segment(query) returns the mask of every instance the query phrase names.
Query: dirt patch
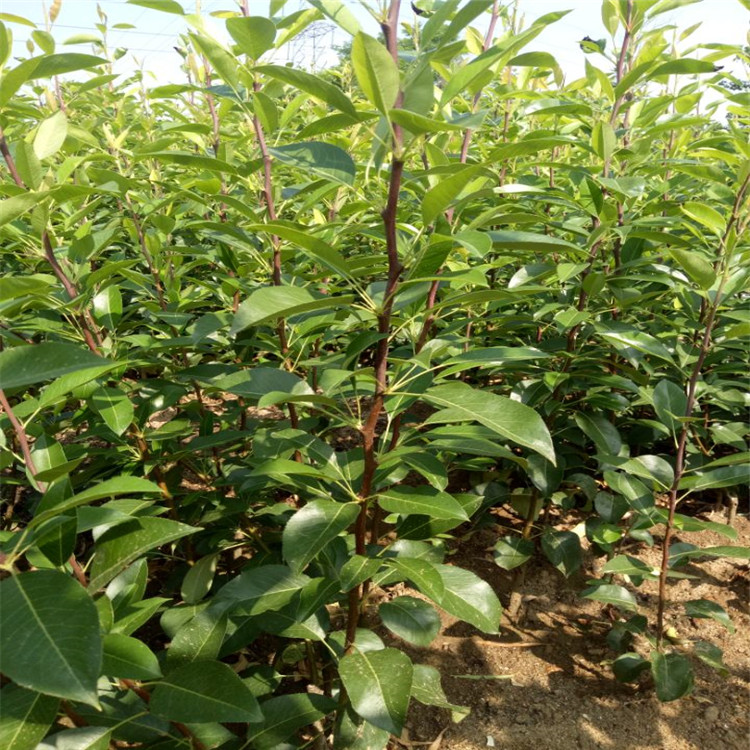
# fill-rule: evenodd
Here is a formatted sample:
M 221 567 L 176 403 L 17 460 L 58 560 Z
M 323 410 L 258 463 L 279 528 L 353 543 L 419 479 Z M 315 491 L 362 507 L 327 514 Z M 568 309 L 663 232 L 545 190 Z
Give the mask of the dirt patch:
M 471 713 L 458 724 L 452 724 L 448 711 L 413 703 L 401 746 L 426 747 L 444 731 L 443 737 L 429 750 L 476 750 L 491 747 L 519 750 L 595 750 L 747 750 L 750 746 L 750 655 L 747 565 L 742 560 L 716 559 L 691 564 L 686 570 L 698 578 L 671 582 L 668 622 L 685 641 L 707 640 L 722 648 L 729 675 L 726 679 L 696 659 L 696 686 L 691 696 L 666 705 L 658 702 L 649 684 L 633 685 L 615 682 L 609 663 L 617 655 L 605 642 L 611 623 L 603 604 L 580 598 L 579 593 L 603 561 L 587 553 L 585 570 L 568 580 L 542 560 L 531 561 L 521 592 L 524 604 L 517 627 L 503 619 L 500 636 L 487 636 L 444 614 L 443 630 L 428 649 L 407 649 L 415 661 L 439 668 L 447 696 L 452 703 L 471 707 Z M 474 571 L 493 586 L 507 606 L 512 575 L 496 567 L 488 551 L 497 539 L 498 529 L 483 529 L 458 545 L 449 561 Z M 714 620 L 686 618 L 679 602 L 701 598 L 711 599 L 726 608 L 737 630 L 733 636 Z M 640 612 L 655 622 L 657 583 L 648 581 L 635 590 Z M 727 544 L 727 539 L 713 532 L 680 533 L 679 540 L 707 546 Z M 737 545 L 750 546 L 750 521 L 742 515 L 736 519 Z M 650 565 L 659 565 L 659 543 L 653 548 L 630 550 Z M 701 514 L 705 520 L 723 521 L 717 514 Z M 389 645 L 404 647 L 404 643 L 391 637 Z M 465 679 L 484 675 L 488 679 Z

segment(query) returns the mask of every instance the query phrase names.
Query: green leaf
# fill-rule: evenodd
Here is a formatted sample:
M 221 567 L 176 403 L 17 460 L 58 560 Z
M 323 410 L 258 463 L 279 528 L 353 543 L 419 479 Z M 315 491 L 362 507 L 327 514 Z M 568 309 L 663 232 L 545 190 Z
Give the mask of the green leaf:
M 504 570 L 511 570 L 521 565 L 532 557 L 534 553 L 534 543 L 519 536 L 513 536 L 507 535 L 498 540 L 493 549 L 493 557 L 496 564 Z
M 672 364 L 673 362 L 671 354 L 661 342 L 655 337 L 640 331 L 633 330 L 600 330 L 599 335 L 617 345 L 615 346 L 632 348 L 668 362 Z
M 632 611 L 637 611 L 637 602 L 634 595 L 624 587 L 612 584 L 596 584 L 581 591 L 581 596 L 592 600 L 614 605 L 621 609 Z
M 99 537 L 89 583 L 90 590 L 95 591 L 107 583 L 129 564 L 148 551 L 183 537 L 198 532 L 199 528 L 166 519 L 150 517 L 141 517 L 115 526 Z
M 109 633 L 103 637 L 103 656 L 102 673 L 110 677 L 125 679 L 146 680 L 159 679 L 162 675 L 157 658 L 153 652 L 143 643 L 135 638 L 120 634 Z
M 502 607 L 496 594 L 487 583 L 471 572 L 457 567 L 446 565 L 435 565 L 442 580 L 444 591 L 437 598 L 424 591 L 442 609 L 460 619 L 473 625 L 483 632 L 492 634 L 497 633 L 502 612 Z
M 653 390 L 653 402 L 656 413 L 659 418 L 669 428 L 674 436 L 680 427 L 679 418 L 684 417 L 687 407 L 687 396 L 681 387 L 666 379 L 661 379 Z
M 134 407 L 128 396 L 117 388 L 102 387 L 92 393 L 89 402 L 92 409 L 99 415 L 110 430 L 119 436 L 123 435 L 134 421 Z
M 687 58 L 681 58 L 668 61 L 659 65 L 650 72 L 650 77 L 665 75 L 675 75 L 686 74 L 691 75 L 716 72 L 716 66 L 711 62 L 703 60 Z
M 342 0 L 309 0 L 309 3 L 329 18 L 342 29 L 353 36 L 357 34 L 361 31 L 361 26 L 355 15 L 349 9 Z
M 412 697 L 424 705 L 436 706 L 450 710 L 454 722 L 460 721 L 471 712 L 468 707 L 451 704 L 447 699 L 442 687 L 440 672 L 435 668 L 427 665 L 417 664 L 413 668 Z
M 702 491 L 708 489 L 713 489 L 736 486 L 750 482 L 750 466 L 743 464 L 729 466 L 684 476 L 680 482 L 679 490 Z
M 568 250 L 580 254 L 582 249 L 573 243 L 548 235 L 517 231 L 493 231 L 487 232 L 496 248 L 504 248 L 516 250 L 528 250 L 538 252 L 557 252 L 564 253 Z
M 105 365 L 107 361 L 88 350 L 71 344 L 57 343 L 42 343 L 37 345 L 19 346 L 0 352 L 0 389 L 7 390 L 28 386 L 56 378 L 64 374 Z M 114 367 L 118 363 L 112 363 Z
M 449 494 L 428 486 L 417 486 L 397 485 L 379 493 L 381 507 L 387 511 L 403 515 L 422 514 L 436 519 L 468 521 L 469 517 L 462 505 Z
M 247 299 L 243 301 L 235 315 L 229 335 L 235 335 L 249 327 L 254 326 L 282 317 L 288 317 L 315 310 L 320 310 L 334 307 L 338 304 L 345 304 L 354 298 L 350 296 L 332 298 L 326 295 L 315 294 L 305 287 L 281 286 L 262 287 L 253 291 Z
M 353 185 L 356 172 L 354 162 L 347 152 L 337 146 L 328 143 L 309 141 L 268 148 L 269 153 L 281 162 L 300 169 L 304 171 L 308 171 L 347 185 Z
M 34 537 L 34 543 L 54 565 L 61 566 L 65 564 L 73 553 L 75 547 L 77 531 L 77 523 L 75 517 L 63 515 L 50 519 L 39 527 Z
M 617 680 L 621 682 L 633 682 L 637 681 L 639 676 L 644 670 L 649 668 L 650 662 L 634 652 L 627 652 L 616 658 L 612 665 L 613 671 Z
M 729 671 L 723 661 L 723 654 L 722 650 L 713 644 L 705 641 L 697 641 L 694 645 L 693 652 L 699 659 L 719 672 L 724 677 L 729 677 Z
M 601 415 L 593 414 L 585 414 L 578 412 L 574 417 L 576 424 L 582 432 L 594 442 L 598 453 L 606 455 L 610 454 L 616 456 L 618 455 L 622 447 L 622 439 L 616 427 Z
M 617 145 L 617 139 L 613 128 L 607 121 L 601 120 L 594 125 L 591 138 L 593 149 L 603 162 L 609 162 Z
M 111 737 L 111 728 L 96 726 L 85 726 L 72 729 L 64 729 L 48 738 L 50 745 L 56 750 L 109 750 Z M 44 748 L 48 743 L 43 743 Z
M 452 203 L 474 178 L 485 172 L 485 167 L 481 165 L 462 165 L 458 171 L 446 177 L 442 177 L 435 185 L 426 192 L 422 202 L 422 217 L 425 224 L 431 224 L 436 217 Z
M 60 502 L 45 495 L 38 507 L 34 519 L 29 523 L 29 527 L 36 526 L 50 518 L 73 508 L 98 500 L 122 494 L 132 494 L 136 495 L 149 494 L 162 495 L 162 490 L 156 484 L 140 477 L 120 476 L 105 481 Z
M 128 4 L 156 10 L 178 15 L 184 15 L 184 11 L 181 5 L 175 0 L 127 0 Z
M 342 712 L 337 734 L 334 740 L 334 750 L 382 750 L 387 747 L 390 736 L 390 732 L 377 727 L 358 716 L 350 706 Z
M 17 219 L 47 197 L 44 193 L 22 193 L 0 201 L 0 226 L 1 226 Z
M 93 301 L 93 309 L 94 315 L 97 321 L 110 330 L 114 329 L 122 316 L 123 309 L 122 296 L 118 285 L 110 285 L 94 296 Z
M 179 628 L 172 638 L 167 654 L 167 668 L 170 670 L 177 666 L 199 660 L 208 660 L 216 658 L 219 654 L 227 632 L 227 614 L 208 609 L 200 612 L 193 618 Z
M 201 600 L 209 591 L 212 585 L 219 557 L 219 553 L 206 555 L 198 560 L 188 571 L 183 580 L 181 587 L 181 595 L 184 601 L 189 604 L 194 604 Z
M 680 209 L 689 217 L 696 221 L 719 237 L 724 233 L 726 226 L 726 222 L 723 216 L 717 210 L 706 204 L 690 201 L 680 204 Z
M 655 685 L 658 699 L 663 702 L 676 700 L 691 693 L 694 685 L 694 677 L 691 663 L 688 658 L 680 654 L 664 654 L 654 651 L 651 655 L 651 670 Z
M 228 665 L 215 661 L 196 661 L 171 671 L 165 679 L 158 683 L 152 694 L 149 708 L 154 715 L 172 721 L 192 723 L 217 722 L 258 722 L 262 720 L 261 710 L 255 697 L 242 680 Z
M 190 33 L 189 35 L 198 52 L 206 57 L 216 72 L 226 84 L 236 91 L 240 88 L 239 80 L 238 64 L 234 56 L 215 40 L 209 37 L 200 34 Z
M 102 657 L 102 647 L 97 610 L 86 590 L 69 576 L 57 570 L 40 570 L 11 576 L 0 582 L 0 671 L 19 685 L 46 694 L 81 702 L 98 707 L 97 686 Z
M 67 135 L 67 128 L 68 124 L 66 115 L 62 110 L 58 110 L 55 114 L 41 122 L 38 128 L 33 144 L 33 149 L 37 158 L 41 161 L 55 154 L 62 146 Z
M 340 587 L 342 592 L 347 592 L 356 586 L 359 585 L 376 574 L 383 564 L 381 559 L 370 558 L 359 555 L 353 555 L 341 568 L 339 572 Z
M 241 52 L 246 55 L 252 60 L 257 60 L 268 50 L 272 48 L 276 34 L 276 28 L 273 22 L 268 18 L 256 16 L 249 17 L 237 17 L 226 19 L 226 29 L 239 47 Z
M 688 617 L 695 618 L 708 618 L 713 619 L 720 623 L 731 633 L 735 633 L 735 628 L 726 610 L 718 604 L 712 601 L 704 599 L 697 599 L 684 602 L 685 612 Z
M 716 273 L 711 264 L 696 251 L 683 250 L 678 248 L 668 248 L 669 255 L 673 258 L 689 277 L 703 289 L 709 289 L 714 283 L 716 279 Z
M 374 38 L 360 31 L 354 38 L 352 46 L 352 63 L 356 77 L 363 92 L 368 100 L 385 116 L 394 105 L 398 96 L 400 85 L 400 78 L 398 69 L 388 50 Z
M 446 131 L 458 131 L 468 127 L 460 124 L 425 116 L 405 109 L 393 108 L 389 110 L 389 117 L 392 122 L 403 127 L 415 135 L 419 134 L 445 132 Z
M 576 534 L 570 531 L 548 531 L 542 535 L 541 543 L 543 552 L 554 566 L 567 577 L 578 570 L 582 563 L 582 556 L 580 540 Z
M 339 663 L 339 674 L 355 711 L 368 722 L 397 736 L 401 735 L 406 718 L 411 693 L 413 666 L 407 655 L 393 648 L 363 653 L 353 652 L 344 656 Z
M 432 606 L 422 600 L 409 596 L 401 596 L 380 605 L 379 615 L 384 625 L 394 633 L 408 642 L 418 646 L 426 647 L 432 642 L 438 633 L 441 625 L 439 616 Z
M 248 615 L 256 615 L 269 610 L 281 609 L 310 581 L 308 577 L 294 572 L 284 565 L 266 565 L 245 570 L 226 584 L 213 599 L 213 605 L 225 609 L 238 610 Z
M 293 693 L 274 697 L 264 701 L 261 706 L 263 721 L 259 723 L 253 723 L 249 726 L 247 740 L 250 746 L 259 750 L 270 750 L 276 748 L 298 730 L 319 720 L 336 708 L 337 703 L 327 696 L 304 693 Z
M 28 690 L 11 683 L 4 686 L 0 692 L 0 703 L 2 710 L 0 717 L 0 746 L 6 750 L 34 750 L 44 737 L 56 716 L 59 704 L 58 698 Z
M 293 571 L 300 572 L 335 538 L 355 521 L 361 509 L 358 503 L 341 503 L 325 500 L 314 500 L 297 510 L 284 528 L 282 539 L 283 556 Z
M 549 431 L 540 416 L 531 408 L 519 402 L 484 391 L 476 390 L 463 383 L 451 383 L 434 387 L 426 391 L 423 397 L 428 402 L 447 409 L 428 418 L 425 423 L 459 421 L 475 421 L 491 429 L 506 438 L 534 450 L 554 464 L 556 463 L 554 449 Z
M 357 111 L 348 97 L 343 93 L 341 89 L 316 75 L 300 70 L 284 66 L 274 65 L 255 66 L 255 72 L 267 75 L 275 79 L 293 86 L 328 104 L 344 113 L 353 117 L 357 117 Z

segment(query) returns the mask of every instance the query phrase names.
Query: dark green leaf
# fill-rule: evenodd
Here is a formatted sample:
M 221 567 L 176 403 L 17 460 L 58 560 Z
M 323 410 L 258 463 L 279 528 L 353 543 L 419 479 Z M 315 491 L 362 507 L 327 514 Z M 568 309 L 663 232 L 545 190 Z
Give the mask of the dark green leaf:
M 344 656 L 339 663 L 339 671 L 343 685 L 351 701 L 355 711 L 368 722 L 397 736 L 401 735 L 406 717 L 411 692 L 413 666 L 407 655 L 391 647 L 382 650 L 363 653 L 355 651 Z
M 718 604 L 712 601 L 704 599 L 698 599 L 684 602 L 685 612 L 688 617 L 697 618 L 708 618 L 713 619 L 722 624 L 730 633 L 734 633 L 735 628 L 726 610 Z
M 103 656 L 102 673 L 108 676 L 126 679 L 145 680 L 159 679 L 162 675 L 157 658 L 147 645 L 136 639 L 125 635 L 109 633 L 103 637 Z
M 56 570 L 42 570 L 13 575 L 0 582 L 0 671 L 19 685 L 40 692 L 98 707 L 97 685 L 102 659 L 102 647 L 97 610 L 89 595 L 81 585 L 65 574 Z
M 493 549 L 493 556 L 496 564 L 504 570 L 511 570 L 521 565 L 532 557 L 534 553 L 534 545 L 531 541 L 519 536 L 513 536 L 507 535 L 499 540 L 495 545 Z
M 656 693 L 659 700 L 665 702 L 676 700 L 691 693 L 693 688 L 694 678 L 692 666 L 688 658 L 683 655 L 674 653 L 670 654 L 664 654 L 654 651 L 651 655 L 651 670 L 656 688 Z
M 7 684 L 0 691 L 0 703 L 2 710 L 0 717 L 0 746 L 5 750 L 34 750 L 47 732 L 57 713 L 59 702 L 58 698 L 25 689 L 13 684 Z
M 319 720 L 336 708 L 337 703 L 327 696 L 303 693 L 292 693 L 271 698 L 263 702 L 261 708 L 264 717 L 262 723 L 251 723 L 248 732 L 248 741 L 252 747 L 261 750 L 276 748 L 298 730 Z
M 541 543 L 543 551 L 551 563 L 567 577 L 578 570 L 582 563 L 582 556 L 580 540 L 575 533 L 568 531 L 549 531 L 542 535 Z
M 280 162 L 300 169 L 304 171 L 308 171 L 347 185 L 353 185 L 356 173 L 354 162 L 347 152 L 340 148 L 328 143 L 310 141 L 278 146 L 269 148 L 269 152 Z
M 150 710 L 154 715 L 173 721 L 193 723 L 214 722 L 262 722 L 262 714 L 255 697 L 237 674 L 226 664 L 215 661 L 196 661 L 171 671 L 164 680 L 157 684 L 150 701 Z
M 41 343 L 41 344 L 9 348 L 0 353 L 0 389 L 7 390 L 28 386 L 56 378 L 68 373 L 94 368 L 107 364 L 107 362 L 87 349 L 70 344 L 56 343 Z M 112 362 L 114 368 L 118 364 Z
M 397 635 L 412 644 L 424 647 L 428 646 L 440 631 L 440 618 L 432 606 L 422 600 L 409 596 L 401 596 L 380 605 L 379 614 L 384 625 Z

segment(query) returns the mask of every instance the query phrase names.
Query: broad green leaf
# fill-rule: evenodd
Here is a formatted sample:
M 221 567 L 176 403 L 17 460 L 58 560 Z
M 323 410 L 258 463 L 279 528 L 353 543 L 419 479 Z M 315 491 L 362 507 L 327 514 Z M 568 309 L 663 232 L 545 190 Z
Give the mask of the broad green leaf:
M 240 175 L 240 170 L 235 166 L 225 161 L 207 156 L 186 152 L 174 150 L 172 151 L 163 151 L 142 153 L 133 155 L 133 160 L 143 160 L 150 159 L 157 160 L 163 164 L 171 164 L 188 167 L 200 171 L 205 170 L 233 175 Z
M 0 717 L 0 746 L 6 750 L 34 750 L 47 732 L 55 718 L 59 704 L 58 698 L 32 691 L 11 683 L 4 686 L 0 691 L 0 703 L 2 710 Z
M 89 585 L 90 591 L 95 591 L 107 583 L 129 564 L 150 550 L 196 532 L 201 529 L 167 519 L 148 517 L 140 517 L 118 525 L 104 533 L 98 540 Z
M 439 616 L 432 606 L 422 600 L 409 596 L 401 596 L 380 605 L 378 612 L 383 624 L 394 633 L 408 642 L 418 646 L 426 647 L 434 640 L 440 629 L 440 620 Z
M 735 628 L 726 610 L 718 604 L 712 601 L 704 599 L 697 599 L 684 602 L 685 612 L 688 617 L 695 618 L 708 618 L 713 619 L 720 623 L 731 633 L 735 633 Z
M 580 540 L 575 533 L 568 531 L 558 531 L 550 530 L 543 534 L 541 540 L 542 550 L 554 567 L 568 577 L 579 569 L 582 563 L 582 554 Z
M 665 702 L 676 700 L 691 693 L 694 685 L 694 678 L 692 666 L 688 658 L 680 653 L 663 654 L 659 652 L 651 652 L 651 671 L 655 684 L 657 697 L 660 701 Z
M 558 67 L 557 62 L 553 55 L 547 52 L 526 52 L 514 57 L 507 62 L 507 67 L 545 67 L 554 68 Z
M 680 209 L 689 217 L 696 221 L 708 229 L 714 234 L 720 237 L 725 230 L 726 222 L 724 218 L 717 210 L 706 204 L 700 203 L 693 201 L 687 201 L 680 205 Z
M 382 750 L 387 747 L 391 733 L 362 719 L 349 705 L 342 713 L 338 730 L 334 742 L 334 750 Z
M 531 408 L 519 402 L 484 391 L 476 390 L 463 383 L 451 383 L 434 387 L 426 391 L 423 397 L 429 403 L 444 408 L 444 412 L 439 412 L 428 419 L 426 423 L 457 421 L 475 421 L 489 428 L 506 438 L 537 452 L 555 465 L 555 454 L 550 434 L 541 417 Z
M 34 537 L 34 543 L 47 558 L 56 566 L 61 566 L 65 564 L 73 553 L 76 544 L 77 524 L 76 517 L 61 515 L 47 521 L 38 528 Z
M 47 197 L 44 193 L 22 193 L 0 201 L 0 226 L 1 226 L 17 219 Z
M 347 185 L 353 185 L 355 177 L 355 165 L 348 153 L 341 148 L 328 143 L 311 141 L 295 143 L 282 146 L 270 147 L 268 152 L 281 162 L 295 167 Z
M 699 659 L 713 668 L 724 677 L 729 677 L 729 671 L 723 661 L 723 654 L 722 650 L 713 644 L 705 641 L 697 641 L 693 648 L 693 652 Z
M 453 721 L 457 723 L 470 713 L 470 709 L 465 706 L 460 706 L 452 704 L 448 701 L 442 688 L 440 672 L 434 667 L 421 664 L 415 664 L 413 670 L 412 697 L 424 705 L 437 706 L 451 711 Z
M 183 580 L 181 587 L 181 595 L 184 601 L 189 604 L 195 604 L 208 594 L 213 582 L 219 557 L 218 553 L 206 555 L 198 560 L 188 571 Z
M 268 18 L 256 16 L 248 17 L 234 17 L 226 20 L 226 29 L 240 48 L 241 53 L 245 54 L 252 60 L 257 60 L 267 51 L 273 47 L 276 31 L 274 23 Z
M 336 708 L 337 703 L 327 696 L 307 693 L 293 693 L 274 697 L 264 701 L 261 705 L 263 722 L 251 723 L 248 729 L 248 742 L 250 746 L 259 750 L 270 750 L 278 747 L 298 730 L 319 720 Z
M 190 33 L 189 35 L 198 52 L 206 57 L 216 72 L 226 84 L 236 91 L 238 90 L 240 85 L 239 81 L 238 64 L 234 56 L 215 40 L 202 34 Z
M 47 742 L 41 744 L 43 748 L 50 747 L 54 750 L 109 750 L 111 738 L 111 729 L 107 727 L 95 726 L 83 726 L 71 729 L 64 729 L 47 738 Z
M 639 676 L 644 670 L 649 668 L 650 662 L 635 652 L 630 652 L 619 655 L 612 665 L 613 671 L 617 680 L 621 682 L 634 682 L 638 680 Z
M 392 122 L 403 127 L 415 135 L 420 134 L 463 130 L 463 125 L 425 116 L 405 109 L 394 108 L 389 110 L 389 117 Z
M 66 574 L 56 570 L 39 570 L 11 576 L 0 582 L 0 671 L 19 685 L 28 689 L 98 707 L 97 686 L 102 661 L 102 644 L 96 607 L 85 589 Z
M 93 311 L 97 321 L 110 330 L 114 329 L 122 316 L 123 308 L 122 297 L 119 285 L 109 285 L 93 297 Z
M 171 721 L 192 723 L 215 722 L 258 722 L 262 720 L 261 710 L 255 697 L 242 680 L 228 665 L 217 661 L 196 661 L 171 671 L 166 678 L 157 684 L 152 694 L 149 706 L 152 714 Z
M 622 586 L 611 584 L 596 584 L 581 591 L 581 596 L 592 600 L 614 605 L 621 609 L 632 611 L 637 611 L 637 603 L 635 597 L 632 593 Z
M 358 503 L 339 503 L 326 500 L 314 500 L 297 510 L 284 528 L 282 539 L 283 556 L 293 571 L 300 572 L 335 538 L 355 521 L 361 509 Z
M 672 363 L 672 357 L 670 353 L 662 343 L 652 335 L 633 329 L 629 330 L 600 330 L 598 334 L 619 347 L 629 347 L 645 353 L 662 360 Z
M 532 541 L 523 538 L 519 536 L 510 536 L 508 535 L 498 540 L 493 549 L 493 557 L 496 564 L 501 568 L 505 570 L 511 570 L 521 565 L 532 557 L 534 553 L 534 545 Z
M 344 656 L 339 663 L 339 674 L 355 711 L 368 722 L 397 736 L 401 735 L 406 718 L 411 693 L 413 666 L 407 655 L 393 648 L 387 648 L 382 650 L 363 653 L 355 651 Z
M 680 425 L 679 418 L 684 417 L 687 406 L 687 396 L 681 387 L 666 379 L 662 379 L 657 383 L 653 393 L 654 408 L 659 419 L 669 428 L 673 435 L 677 433 Z
M 542 252 L 554 252 L 565 253 L 569 251 L 580 254 L 582 248 L 570 242 L 548 235 L 519 231 L 490 231 L 488 234 L 496 248 L 505 248 L 515 250 L 526 250 Z
M 278 65 L 264 65 L 255 67 L 255 71 L 266 75 L 295 87 L 326 103 L 348 115 L 356 116 L 357 112 L 349 98 L 343 93 L 341 89 L 318 76 L 305 71 Z
M 30 58 L 24 61 L 11 70 L 5 73 L 0 98 L 0 106 L 7 104 L 22 85 L 30 81 L 55 77 L 71 72 L 108 64 L 109 60 L 91 55 L 78 53 L 57 53 Z
M 446 177 L 441 177 L 440 181 L 426 192 L 422 202 L 422 218 L 425 224 L 431 224 L 436 217 L 452 203 L 474 178 L 486 172 L 482 165 L 462 165 L 458 171 Z
M 236 314 L 230 330 L 230 335 L 235 335 L 249 327 L 258 325 L 280 317 L 288 317 L 311 311 L 332 308 L 339 304 L 347 304 L 353 297 L 340 297 L 332 298 L 326 295 L 316 294 L 305 287 L 281 286 L 257 288 L 240 306 Z
M 597 122 L 592 130 L 592 146 L 597 155 L 606 163 L 609 162 L 617 145 L 617 140 L 614 130 L 610 124 L 606 120 L 601 120 Z
M 750 483 L 750 466 L 743 464 L 723 467 L 684 476 L 680 482 L 679 489 L 689 490 L 693 492 L 741 485 Z
M 92 393 L 89 402 L 92 409 L 99 415 L 110 430 L 119 436 L 123 435 L 134 421 L 134 408 L 129 396 L 116 388 L 101 387 Z
M 67 373 L 98 367 L 107 363 L 104 359 L 94 354 L 90 350 L 70 344 L 52 342 L 4 349 L 0 354 L 0 389 L 7 390 L 28 386 L 56 378 Z
M 689 277 L 703 289 L 709 289 L 714 283 L 716 279 L 716 273 L 710 263 L 696 251 L 684 250 L 677 248 L 669 248 L 668 252 Z
M 654 68 L 650 73 L 650 77 L 665 75 L 679 75 L 684 74 L 691 75 L 716 72 L 716 66 L 711 62 L 703 60 L 687 58 L 681 58 L 668 61 L 661 64 Z
M 167 669 L 171 671 L 174 667 L 200 660 L 210 660 L 218 657 L 227 632 L 227 614 L 208 609 L 199 613 L 177 630 L 173 637 L 167 653 Z
M 354 13 L 348 8 L 343 0 L 309 0 L 310 4 L 329 18 L 342 29 L 351 35 L 354 36 L 361 31 L 361 26 Z
M 339 572 L 339 579 L 342 592 L 346 592 L 359 585 L 376 574 L 383 564 L 381 559 L 370 558 L 359 555 L 353 555 L 341 568 Z
M 256 615 L 266 611 L 279 609 L 286 605 L 310 580 L 307 576 L 295 573 L 289 567 L 278 565 L 265 565 L 243 571 L 224 586 L 212 600 L 213 605 L 222 609 L 234 609 L 248 615 Z
M 442 609 L 460 619 L 473 625 L 483 632 L 492 634 L 497 633 L 502 612 L 502 607 L 496 594 L 487 583 L 471 572 L 457 567 L 446 565 L 436 565 L 435 567 L 441 577 L 444 589 L 441 595 L 434 597 L 426 592 Z
M 622 447 L 622 439 L 616 427 L 601 415 L 593 414 L 590 415 L 578 412 L 574 417 L 576 424 L 583 433 L 593 441 L 598 453 L 606 455 L 610 454 L 615 456 L 618 455 Z
M 464 507 L 449 494 L 428 486 L 417 486 L 397 485 L 379 493 L 381 507 L 387 511 L 404 515 L 420 514 L 429 516 L 436 519 L 468 521 L 469 518 Z
M 102 673 L 108 676 L 124 679 L 147 680 L 159 679 L 162 675 L 156 655 L 151 651 L 145 643 L 126 635 L 109 633 L 103 637 L 103 656 Z
M 177 15 L 184 15 L 184 11 L 181 5 L 175 0 L 127 0 L 128 4 L 156 10 Z
M 76 507 L 90 503 L 94 501 L 123 494 L 134 495 L 162 495 L 162 489 L 154 483 L 140 477 L 126 476 L 120 476 L 102 482 L 60 502 L 53 498 L 43 497 L 37 509 L 34 519 L 30 522 L 29 526 L 35 526 L 52 517 Z
M 400 85 L 400 77 L 398 69 L 388 50 L 378 40 L 360 31 L 354 38 L 352 46 L 352 64 L 359 84 L 367 99 L 385 116 L 394 105 L 398 96 Z
M 58 110 L 55 114 L 41 122 L 38 128 L 33 144 L 33 149 L 37 158 L 41 161 L 55 154 L 62 146 L 67 135 L 67 129 L 68 123 L 66 115 L 62 110 Z
M 613 573 L 621 575 L 644 576 L 653 577 L 656 571 L 651 567 L 637 558 L 627 555 L 617 555 L 606 563 L 601 570 L 602 573 Z

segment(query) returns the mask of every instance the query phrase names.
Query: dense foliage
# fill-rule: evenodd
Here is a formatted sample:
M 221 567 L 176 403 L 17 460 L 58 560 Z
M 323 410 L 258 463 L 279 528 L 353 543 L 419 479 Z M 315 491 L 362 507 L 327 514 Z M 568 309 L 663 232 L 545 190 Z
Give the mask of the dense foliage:
M 382 641 L 428 646 L 439 631 L 441 609 L 488 634 L 502 628 L 500 594 L 513 615 L 526 561 L 539 553 L 566 577 L 580 569 L 584 547 L 607 561 L 580 593 L 610 608 L 613 674 L 624 682 L 651 676 L 662 701 L 690 692 L 694 657 L 723 669 L 719 648 L 703 641 L 692 649 L 668 640 L 669 624 L 689 615 L 733 624 L 721 606 L 703 599 L 671 608 L 668 583 L 686 561 L 708 556 L 748 557 L 730 525 L 701 521 L 681 511 L 700 492 L 735 505 L 748 480 L 746 439 L 750 190 L 750 95 L 731 71 L 747 70 L 748 51 L 722 44 L 690 46 L 690 35 L 659 24 L 680 0 L 603 0 L 602 17 L 612 39 L 582 41 L 587 75 L 566 84 L 552 54 L 534 50 L 533 40 L 564 11 L 521 25 L 520 15 L 492 0 L 419 2 L 420 15 L 402 24 L 398 0 L 379 10 L 380 40 L 361 32 L 357 19 L 338 0 L 310 0 L 308 9 L 281 17 L 284 0 L 271 0 L 271 19 L 248 16 L 247 5 L 219 16 L 233 43 L 221 44 L 203 18 L 191 16 L 183 50 L 187 82 L 145 89 L 138 74 L 123 82 L 114 74 L 102 11 L 92 54 L 56 49 L 52 34 L 0 15 L 1 258 L 0 461 L 3 483 L 0 667 L 3 677 L 0 746 L 13 750 L 47 747 L 106 748 L 113 739 L 146 748 L 384 748 L 401 731 L 411 700 L 450 709 L 437 672 Z M 494 560 L 505 570 L 518 569 L 515 592 L 501 592 L 450 562 L 451 541 L 502 505 L 525 522 L 498 534 Z M 326 16 L 352 35 L 351 58 L 321 75 L 269 62 L 268 55 Z M 704 528 L 725 533 L 727 546 L 703 548 L 673 540 L 674 532 Z M 651 623 L 638 612 L 637 586 L 659 580 L 659 616 Z M 30 35 L 30 57 L 13 60 L 11 28 Z M 639 549 L 656 544 L 664 551 L 660 570 L 639 560 Z M 130 0 L 137 5 L 182 15 L 176 0 Z M 587 519 L 574 529 L 560 521 L 574 507 Z M 388 595 L 404 580 L 416 595 Z

